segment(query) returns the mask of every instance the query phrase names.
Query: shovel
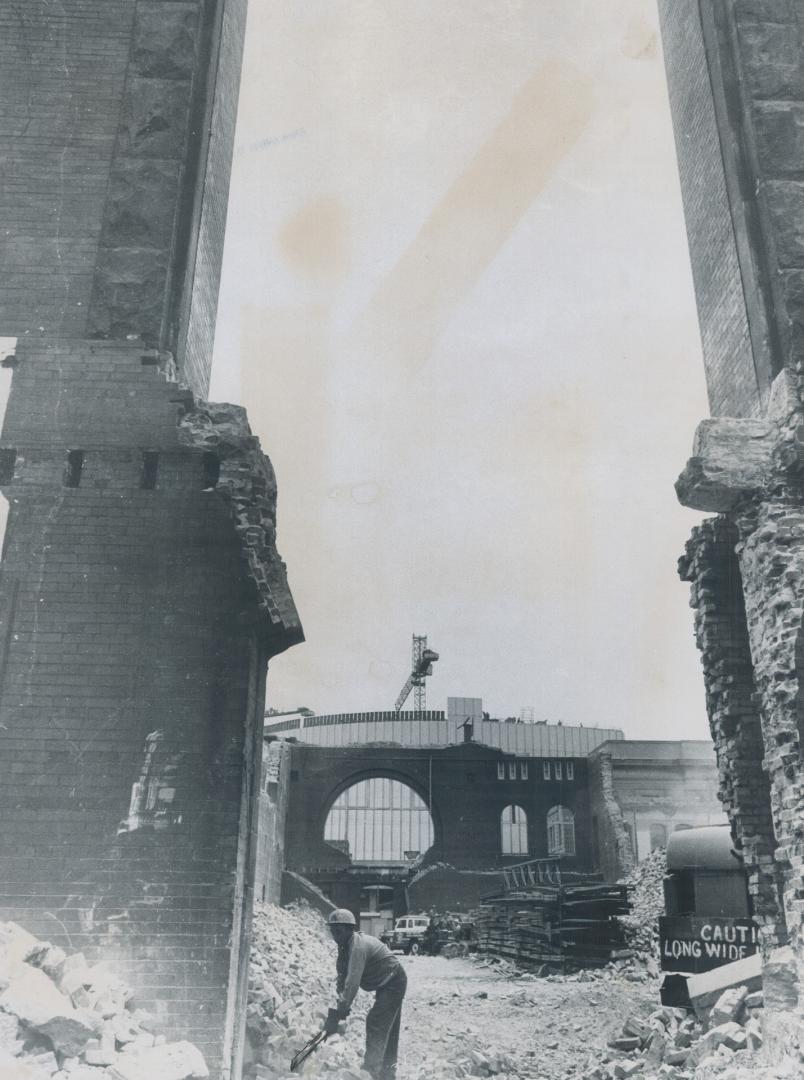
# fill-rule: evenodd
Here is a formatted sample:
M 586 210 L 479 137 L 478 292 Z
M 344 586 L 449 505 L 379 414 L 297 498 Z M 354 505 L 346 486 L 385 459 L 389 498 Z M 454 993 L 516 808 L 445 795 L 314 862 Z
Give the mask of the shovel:
M 326 1026 L 323 1030 L 319 1032 L 310 1040 L 305 1045 L 292 1059 L 290 1067 L 291 1072 L 296 1072 L 312 1053 L 328 1038 L 329 1034 Z M 330 1009 L 327 1022 L 327 1027 L 337 1014 L 337 1010 Z

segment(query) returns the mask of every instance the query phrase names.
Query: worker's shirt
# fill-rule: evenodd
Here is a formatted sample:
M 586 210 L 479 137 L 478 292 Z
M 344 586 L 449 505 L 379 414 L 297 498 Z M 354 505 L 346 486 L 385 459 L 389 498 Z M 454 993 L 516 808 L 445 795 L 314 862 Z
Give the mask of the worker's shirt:
M 338 978 L 337 985 L 339 1005 L 345 1010 L 350 1009 L 359 988 L 369 991 L 376 991 L 390 981 L 402 966 L 399 961 L 381 941 L 369 935 L 355 932 L 349 944 L 338 951 L 337 970 Z

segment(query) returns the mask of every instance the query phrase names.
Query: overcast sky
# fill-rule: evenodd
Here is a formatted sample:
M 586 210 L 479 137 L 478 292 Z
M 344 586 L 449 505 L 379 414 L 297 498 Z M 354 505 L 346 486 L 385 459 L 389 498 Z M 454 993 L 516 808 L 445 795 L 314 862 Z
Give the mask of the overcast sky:
M 676 560 L 698 515 L 678 507 L 673 489 L 707 405 L 654 0 L 348 0 L 251 0 L 212 395 L 244 404 L 279 479 L 279 543 L 308 641 L 271 662 L 269 705 L 331 711 L 390 709 L 409 670 L 411 633 L 424 633 L 442 657 L 428 686 L 428 706 L 443 709 L 447 695 L 480 696 L 493 716 L 535 707 L 537 718 L 622 727 L 629 737 L 706 738 L 703 689 L 686 586 L 676 579 Z

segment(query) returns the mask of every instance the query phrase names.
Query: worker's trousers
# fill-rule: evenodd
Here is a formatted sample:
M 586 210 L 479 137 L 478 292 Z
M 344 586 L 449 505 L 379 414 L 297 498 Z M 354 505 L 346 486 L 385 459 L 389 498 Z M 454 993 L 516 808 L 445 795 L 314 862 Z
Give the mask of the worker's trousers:
M 366 1049 L 364 1067 L 375 1080 L 395 1080 L 402 1005 L 407 985 L 407 979 L 404 969 L 400 965 L 398 973 L 394 975 L 390 981 L 376 991 L 374 1003 L 366 1018 Z

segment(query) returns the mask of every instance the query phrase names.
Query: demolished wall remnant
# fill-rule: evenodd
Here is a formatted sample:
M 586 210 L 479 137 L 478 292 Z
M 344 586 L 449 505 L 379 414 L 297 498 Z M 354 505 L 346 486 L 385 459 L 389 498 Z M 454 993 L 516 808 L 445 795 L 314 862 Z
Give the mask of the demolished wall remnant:
M 691 583 L 697 638 L 704 665 L 709 717 L 718 757 L 721 795 L 748 869 L 755 916 L 761 928 L 765 978 L 770 985 L 779 969 L 804 978 L 804 779 L 802 761 L 804 570 L 804 420 L 800 376 L 804 350 L 802 222 L 804 218 L 804 142 L 800 137 L 804 100 L 804 44 L 800 6 L 787 0 L 659 0 L 663 41 L 711 412 L 697 430 L 692 457 L 677 484 L 678 497 L 685 506 L 721 515 L 696 528 L 681 564 L 682 577 Z M 776 996 L 790 1004 L 791 994 Z
M 0 567 L 0 750 L 5 770 L 0 792 L 0 916 L 94 961 L 102 953 L 177 1036 L 199 1044 L 216 1080 L 238 1080 L 243 1040 L 265 680 L 268 659 L 302 639 L 301 628 L 274 543 L 276 486 L 241 410 L 231 409 L 239 440 L 219 469 L 179 424 L 208 393 L 247 0 L 90 0 L 58 5 L 31 1 L 0 12 L 0 85 L 20 115 L 0 131 L 0 155 L 9 165 L 0 197 L 4 226 L 4 275 L 0 292 L 0 333 L 18 338 L 11 391 L 0 440 L 3 493 L 10 507 Z M 227 407 L 214 406 L 219 429 Z

